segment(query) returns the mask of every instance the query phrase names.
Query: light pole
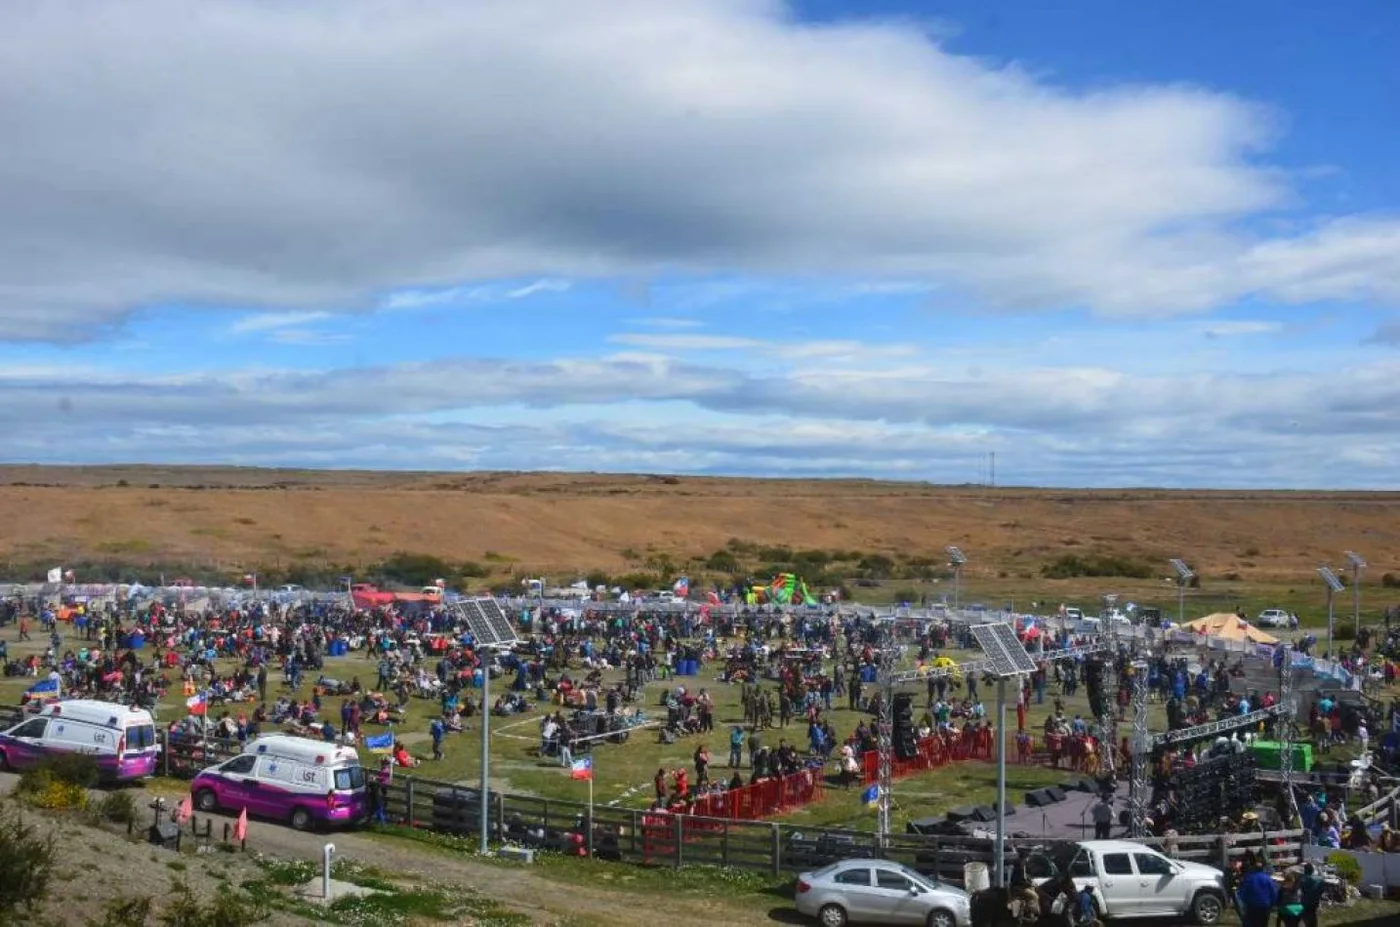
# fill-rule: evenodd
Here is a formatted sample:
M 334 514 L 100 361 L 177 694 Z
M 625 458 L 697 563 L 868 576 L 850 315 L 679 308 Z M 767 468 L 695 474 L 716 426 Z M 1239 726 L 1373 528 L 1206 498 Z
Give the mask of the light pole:
M 490 735 L 491 707 L 489 697 L 490 663 L 494 660 L 490 647 L 481 647 L 482 684 L 481 688 L 482 698 L 481 714 L 479 820 L 480 855 L 489 855 L 489 799 Z
M 1328 567 L 1324 566 L 1317 569 L 1327 587 L 1327 610 L 1328 614 L 1327 629 L 1328 634 L 1327 657 L 1330 661 L 1333 656 L 1334 630 L 1335 623 L 1334 606 L 1334 598 L 1336 593 L 1343 591 L 1345 587 L 1333 571 Z
M 1168 561 L 1177 574 L 1178 596 L 1178 626 L 1184 625 L 1184 600 L 1186 588 L 1189 582 L 1195 575 L 1183 559 L 1178 558 Z
M 1367 567 L 1366 561 L 1359 555 L 1351 551 L 1346 551 L 1345 555 L 1351 565 L 1353 582 L 1352 588 L 1353 598 L 1353 613 L 1355 634 L 1359 637 L 1360 580 L 1360 575 L 1362 570 Z
M 946 551 L 949 558 L 949 564 L 953 568 L 954 590 L 954 600 L 953 607 L 956 612 L 960 606 L 960 583 L 963 566 L 967 561 L 966 557 L 957 546 L 947 546 Z

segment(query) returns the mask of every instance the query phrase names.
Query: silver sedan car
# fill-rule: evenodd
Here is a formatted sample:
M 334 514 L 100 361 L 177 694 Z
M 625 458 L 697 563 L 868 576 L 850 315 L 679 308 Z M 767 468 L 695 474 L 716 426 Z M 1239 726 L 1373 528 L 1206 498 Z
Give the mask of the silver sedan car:
M 970 896 L 962 889 L 945 885 L 893 862 L 874 859 L 849 859 L 798 876 L 795 893 L 796 908 L 800 913 L 817 919 L 823 927 L 843 927 L 849 922 L 887 925 L 912 924 L 933 927 L 971 927 Z

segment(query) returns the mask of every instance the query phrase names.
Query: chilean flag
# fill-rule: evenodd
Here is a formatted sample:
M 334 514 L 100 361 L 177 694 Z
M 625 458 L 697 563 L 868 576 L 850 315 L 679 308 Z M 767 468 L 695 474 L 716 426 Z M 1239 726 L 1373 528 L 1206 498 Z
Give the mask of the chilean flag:
M 673 584 L 673 591 L 675 595 L 681 598 L 687 598 L 689 593 L 689 580 L 687 576 L 682 576 Z
M 191 697 L 186 700 L 186 707 L 190 714 L 198 716 L 206 716 L 208 707 L 206 697 L 202 692 Z

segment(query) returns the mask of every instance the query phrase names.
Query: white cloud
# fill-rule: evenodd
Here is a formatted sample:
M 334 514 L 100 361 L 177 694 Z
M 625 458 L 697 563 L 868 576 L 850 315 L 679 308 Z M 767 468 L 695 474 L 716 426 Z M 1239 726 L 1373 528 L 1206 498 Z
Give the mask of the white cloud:
M 634 324 L 651 328 L 673 330 L 690 329 L 702 327 L 703 323 L 697 319 L 678 317 L 652 316 L 629 320 Z
M 779 3 L 762 0 L 616 0 L 605 15 L 575 0 L 488 3 L 310 0 L 296 5 L 152 0 L 136 5 L 51 1 L 0 5 L 0 86 L 23 89 L 6 99 L 6 139 L 0 154 L 0 338 L 72 339 L 101 333 L 137 307 L 169 303 L 341 311 L 379 304 L 409 309 L 476 297 L 475 281 L 684 274 L 850 275 L 880 285 L 973 288 L 992 304 L 1030 308 L 1078 303 L 1116 315 L 1199 310 L 1245 296 L 1289 302 L 1400 298 L 1400 222 L 1384 216 L 1323 218 L 1285 236 L 1246 234 L 1254 218 L 1298 205 L 1286 177 L 1263 161 L 1277 125 L 1271 114 L 1227 94 L 1177 86 L 1130 86 L 1083 93 L 947 51 L 916 24 L 801 24 Z
M 543 293 L 566 293 L 572 286 L 570 281 L 551 279 L 542 279 L 519 286 L 508 286 L 497 284 L 474 285 L 432 289 L 410 289 L 392 293 L 381 301 L 380 308 L 392 310 L 418 310 L 453 305 L 480 303 L 492 303 L 523 299 Z
M 1202 334 L 1208 337 L 1217 338 L 1260 335 L 1278 333 L 1284 329 L 1284 323 L 1275 321 L 1251 320 L 1221 320 L 1203 324 L 1199 328 Z
M 672 334 L 624 333 L 609 336 L 608 341 L 612 343 L 666 351 L 728 351 L 757 349 L 766 345 L 762 340 L 744 337 L 701 334 Z
M 260 333 L 309 324 L 332 318 L 329 312 L 310 312 L 261 313 L 245 316 L 236 321 L 230 328 L 231 333 L 238 334 Z
M 117 461 L 144 458 L 156 446 L 165 460 L 298 465 L 622 469 L 759 473 L 892 475 L 947 480 L 972 479 L 978 455 L 995 449 L 1011 482 L 1079 485 L 1384 486 L 1394 481 L 1391 463 L 1400 453 L 1400 359 L 1310 373 L 1145 375 L 1094 367 L 961 370 L 926 364 L 755 373 L 717 363 L 687 364 L 660 357 L 635 355 L 531 362 L 471 359 L 309 372 L 246 370 L 159 376 L 43 365 L 0 370 L 0 417 L 10 437 L 9 460 Z

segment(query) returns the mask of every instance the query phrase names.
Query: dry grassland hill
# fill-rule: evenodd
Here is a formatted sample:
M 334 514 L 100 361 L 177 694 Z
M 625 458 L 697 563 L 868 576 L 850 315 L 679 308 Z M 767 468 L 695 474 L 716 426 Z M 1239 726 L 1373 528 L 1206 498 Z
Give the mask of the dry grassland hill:
M 967 575 L 1028 575 L 1063 557 L 1117 557 L 1160 566 L 1167 557 L 1188 555 L 1199 569 L 1217 575 L 1232 571 L 1255 583 L 1297 576 L 1351 548 L 1369 552 L 1378 573 L 1400 544 L 1400 495 L 1363 493 L 995 489 L 849 480 L 781 480 L 540 473 L 397 473 L 143 467 L 0 467 L 0 553 L 12 569 L 44 563 L 197 564 L 234 568 L 372 564 L 402 550 L 488 564 L 499 573 L 537 573 L 559 578 L 590 570 L 624 572 L 664 555 L 679 565 L 696 564 L 738 538 L 754 556 L 761 547 L 869 553 L 942 564 L 944 546 L 956 543 L 972 556 Z

